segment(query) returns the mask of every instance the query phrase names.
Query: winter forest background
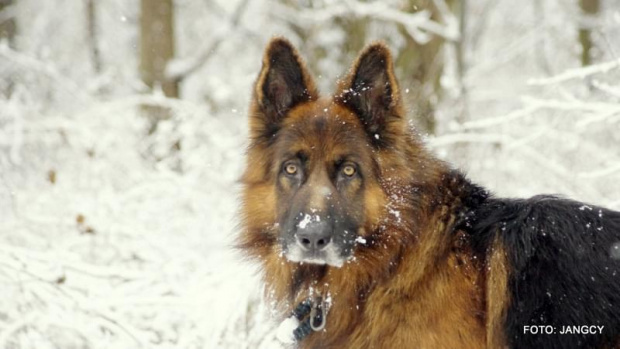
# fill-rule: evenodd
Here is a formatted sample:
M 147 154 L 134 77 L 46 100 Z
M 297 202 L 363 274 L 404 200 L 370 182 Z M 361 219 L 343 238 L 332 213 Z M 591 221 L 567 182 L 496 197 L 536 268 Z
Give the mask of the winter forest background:
M 297 45 L 325 92 L 331 91 L 361 48 L 371 40 L 384 39 L 394 51 L 399 78 L 415 124 L 435 153 L 467 172 L 472 179 L 503 196 L 524 196 L 551 192 L 620 210 L 620 3 L 615 0 L 401 0 L 379 1 L 347 0 L 0 0 L 0 315 L 0 348 L 277 348 L 268 306 L 262 302 L 257 269 L 243 262 L 231 246 L 235 234 L 238 185 L 246 141 L 247 105 L 266 42 L 274 35 L 284 35 Z

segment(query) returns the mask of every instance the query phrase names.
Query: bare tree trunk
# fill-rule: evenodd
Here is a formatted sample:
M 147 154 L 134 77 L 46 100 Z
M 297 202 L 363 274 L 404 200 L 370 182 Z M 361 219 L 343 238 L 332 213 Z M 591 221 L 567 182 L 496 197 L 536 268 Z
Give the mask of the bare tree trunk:
M 9 18 L 1 22 L 0 23 L 0 39 L 7 39 L 9 46 L 14 47 L 14 43 L 16 32 L 16 24 L 14 16 L 9 16 Z M 14 4 L 14 0 L 0 0 L 0 13 L 7 9 Z
M 467 0 L 457 0 L 452 2 L 452 11 L 459 21 L 459 31 L 460 35 L 459 40 L 455 43 L 456 75 L 459 90 L 458 101 L 460 105 L 460 111 L 456 118 L 459 123 L 461 123 L 467 120 L 469 111 L 469 98 L 467 89 L 465 83 L 465 78 L 467 67 L 465 59 L 465 44 L 467 37 L 466 22 L 467 18 L 466 14 L 467 10 Z
M 536 34 L 541 36 L 536 41 L 535 48 L 534 46 L 535 52 L 534 53 L 539 63 L 539 65 L 546 75 L 551 76 L 554 74 L 551 68 L 547 54 L 546 48 L 548 44 L 546 29 L 542 30 L 538 30 L 538 34 Z M 539 27 L 544 28 L 545 18 L 545 9 L 543 3 L 539 0 L 533 0 L 533 16 L 535 19 L 535 25 Z
M 412 106 L 420 128 L 424 132 L 435 134 L 437 126 L 435 116 L 435 109 L 443 94 L 440 82 L 444 67 L 443 52 L 445 40 L 441 37 L 435 36 L 428 42 L 422 45 L 411 38 L 401 26 L 400 30 L 407 42 L 405 48 L 399 52 L 396 61 L 397 69 L 401 69 L 407 82 L 413 87 L 404 97 L 409 100 L 408 104 Z M 439 10 L 432 0 L 408 0 L 406 11 L 411 12 L 422 10 L 430 11 L 432 20 L 438 20 L 440 16 Z M 454 2 L 460 0 L 449 0 L 445 2 L 452 8 Z
M 368 26 L 370 22 L 369 18 L 337 18 L 336 22 L 347 34 L 347 39 L 344 44 L 343 50 L 349 53 L 349 57 L 346 57 L 347 61 L 354 59 L 365 46 L 367 44 Z
M 95 0 L 86 0 L 87 34 L 87 43 L 90 47 L 90 53 L 93 69 L 96 73 L 100 73 L 102 68 L 99 49 L 98 46 L 97 20 Z
M 579 42 L 581 46 L 581 66 L 587 66 L 592 64 L 592 49 L 594 46 L 591 34 L 592 19 L 598 14 L 600 7 L 600 0 L 579 0 L 579 3 L 583 19 L 580 24 L 579 35 Z
M 9 47 L 15 48 L 15 39 L 17 32 L 17 26 L 16 22 L 15 17 L 9 14 L 8 18 L 3 21 L 0 21 L 0 41 L 7 41 Z M 9 75 L 9 79 L 1 79 L 5 81 L 0 82 L 0 92 L 8 97 L 12 94 L 14 84 L 11 75 Z M 15 5 L 13 0 L 0 0 L 0 13 L 6 10 L 10 10 L 10 7 Z
M 170 81 L 165 78 L 165 68 L 169 60 L 173 59 L 174 55 L 174 9 L 172 0 L 141 0 L 140 37 L 140 71 L 141 77 L 144 83 L 151 88 L 159 86 L 167 97 L 178 97 L 178 81 Z

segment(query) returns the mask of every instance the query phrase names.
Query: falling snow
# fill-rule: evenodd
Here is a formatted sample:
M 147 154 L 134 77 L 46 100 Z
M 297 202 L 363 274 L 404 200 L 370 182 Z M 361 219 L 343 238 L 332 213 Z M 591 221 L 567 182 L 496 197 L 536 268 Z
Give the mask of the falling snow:
M 248 136 L 247 108 L 265 44 L 272 35 L 287 33 L 302 49 L 305 58 L 322 57 L 311 63 L 322 91 L 333 90 L 336 78 L 347 71 L 351 56 L 345 51 L 347 32 L 333 23 L 341 5 L 334 1 L 322 1 L 321 20 L 316 22 L 312 10 L 288 19 L 282 1 L 260 0 L 246 2 L 245 15 L 234 21 L 230 16 L 240 1 L 183 0 L 176 7 L 177 56 L 168 68 L 176 74 L 204 62 L 181 83 L 182 98 L 165 98 L 158 89 L 149 94 L 138 76 L 138 7 L 134 1 L 99 0 L 98 46 L 103 69 L 96 73 L 91 63 L 84 22 L 84 0 L 49 1 L 20 0 L 0 14 L 1 19 L 17 15 L 19 35 L 15 47 L 0 39 L 0 284 L 0 348 L 189 348 L 278 348 L 273 296 L 264 301 L 259 269 L 246 262 L 232 246 L 239 227 L 239 184 Z M 574 26 L 574 13 L 548 0 L 544 26 L 530 19 L 534 2 L 471 2 L 469 15 L 485 12 L 485 24 L 476 30 L 476 44 L 466 52 L 465 85 L 459 82 L 453 50 L 446 53 L 447 68 L 440 81 L 448 93 L 436 109 L 436 131 L 422 136 L 429 148 L 501 196 L 528 196 L 547 191 L 620 210 L 619 72 L 616 54 L 607 47 L 620 47 L 617 13 L 609 11 L 603 17 L 605 46 L 597 48 L 597 64 L 581 69 L 575 57 L 573 41 L 552 39 Z M 375 21 L 367 29 L 367 42 L 401 30 L 383 20 L 382 13 L 370 12 L 359 19 Z M 387 218 L 401 222 L 402 195 L 393 195 Z M 170 112 L 156 124 L 142 113 L 146 105 Z M 400 86 L 408 103 L 420 93 L 420 86 Z M 421 41 L 429 34 L 405 23 L 403 29 Z M 300 227 L 321 219 L 313 211 L 303 216 Z M 608 248 L 611 258 L 620 259 L 620 240 Z M 384 37 L 395 51 L 411 38 L 390 41 L 391 34 Z M 355 248 L 363 248 L 368 239 L 357 236 Z M 386 5 L 399 10 L 400 1 L 386 0 Z M 413 116 L 425 111 L 409 104 Z M 330 295 L 329 304 L 338 302 L 338 294 Z M 430 26 L 441 32 L 443 24 Z M 293 33 L 304 32 L 303 41 Z M 412 166 L 426 166 L 415 159 Z M 286 21 L 294 21 L 294 31 Z

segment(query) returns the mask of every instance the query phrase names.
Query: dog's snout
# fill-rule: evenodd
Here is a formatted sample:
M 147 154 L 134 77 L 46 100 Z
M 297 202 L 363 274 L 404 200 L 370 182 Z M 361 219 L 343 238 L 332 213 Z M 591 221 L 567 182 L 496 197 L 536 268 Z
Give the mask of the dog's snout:
M 328 223 L 322 222 L 312 222 L 303 228 L 298 230 L 295 236 L 297 242 L 305 251 L 320 251 L 326 248 L 331 241 L 331 234 Z

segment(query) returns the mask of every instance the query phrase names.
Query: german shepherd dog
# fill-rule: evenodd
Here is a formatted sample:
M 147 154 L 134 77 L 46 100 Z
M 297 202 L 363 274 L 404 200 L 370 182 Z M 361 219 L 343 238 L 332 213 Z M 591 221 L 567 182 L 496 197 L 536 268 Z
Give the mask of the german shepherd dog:
M 261 263 L 267 295 L 286 320 L 281 331 L 300 348 L 620 348 L 620 212 L 552 196 L 538 196 L 528 199 L 499 199 L 429 153 L 407 120 L 389 49 L 379 42 L 365 48 L 332 97 L 321 97 L 297 50 L 286 40 L 277 37 L 268 44 L 254 89 L 249 112 L 250 138 L 245 172 L 242 178 L 242 230 L 238 242 L 244 254 Z

